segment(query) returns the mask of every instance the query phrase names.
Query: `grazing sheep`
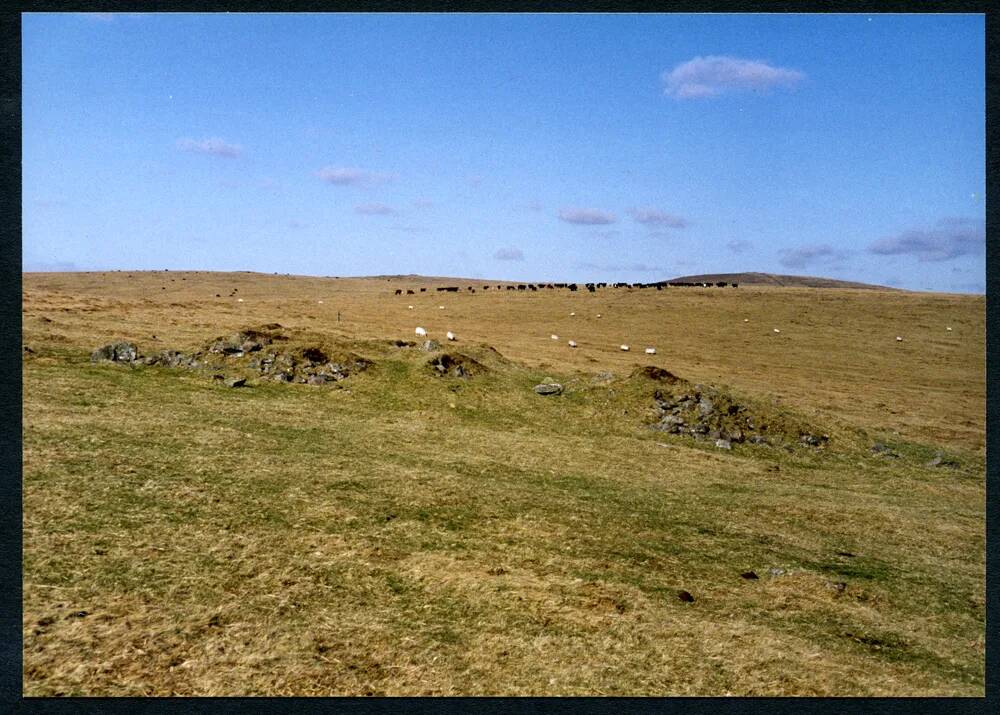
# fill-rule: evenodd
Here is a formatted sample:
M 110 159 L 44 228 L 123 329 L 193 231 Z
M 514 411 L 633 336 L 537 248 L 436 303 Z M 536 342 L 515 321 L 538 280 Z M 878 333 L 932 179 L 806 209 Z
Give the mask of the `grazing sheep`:
M 896 339 L 896 341 L 901 342 L 903 341 L 903 338 L 901 336 L 897 336 Z
M 596 318 L 601 318 L 602 316 L 602 315 L 598 313 L 596 316 Z
M 620 345 L 620 351 L 626 351 L 626 352 L 630 350 L 629 346 L 625 344 Z
M 570 315 L 572 317 L 576 315 L 575 312 L 571 312 Z
M 439 306 L 439 310 L 444 310 L 445 308 L 445 306 L 441 305 L 443 306 Z
M 415 334 L 418 336 L 422 337 L 426 337 L 427 333 L 427 331 L 422 327 L 417 326 L 415 330 Z
M 648 347 L 644 350 L 646 354 L 655 355 L 656 353 L 656 349 L 652 347 Z
M 745 318 L 743 322 L 749 322 L 749 319 Z
M 571 340 L 568 341 L 568 346 L 571 348 L 575 348 L 577 347 L 577 343 L 575 341 Z
M 774 328 L 773 331 L 775 333 L 780 333 L 780 330 L 776 328 Z
M 321 300 L 317 301 L 318 303 L 319 304 L 321 305 L 325 302 Z
M 244 303 L 244 299 L 240 298 L 238 298 L 237 301 L 238 302 L 242 303 L 243 301 Z
M 946 331 L 952 332 L 952 328 L 950 327 L 946 327 Z
M 408 305 L 408 309 L 413 310 L 414 308 L 414 306 L 412 305 Z
M 552 334 L 551 337 L 552 340 L 557 340 L 559 339 L 558 335 Z
M 447 339 L 450 341 L 454 341 L 456 340 L 456 336 L 450 331 L 449 330 L 446 334 Z

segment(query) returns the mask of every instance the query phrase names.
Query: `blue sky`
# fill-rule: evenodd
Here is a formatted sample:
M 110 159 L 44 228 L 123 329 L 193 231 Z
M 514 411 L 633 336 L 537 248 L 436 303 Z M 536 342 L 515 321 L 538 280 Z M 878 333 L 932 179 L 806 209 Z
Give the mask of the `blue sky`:
M 827 15 L 75 14 L 23 14 L 23 260 L 25 270 L 185 269 L 237 270 L 337 276 L 412 273 L 519 280 L 650 281 L 696 272 L 760 271 L 827 276 L 923 290 L 985 291 L 985 109 L 984 18 L 980 15 Z

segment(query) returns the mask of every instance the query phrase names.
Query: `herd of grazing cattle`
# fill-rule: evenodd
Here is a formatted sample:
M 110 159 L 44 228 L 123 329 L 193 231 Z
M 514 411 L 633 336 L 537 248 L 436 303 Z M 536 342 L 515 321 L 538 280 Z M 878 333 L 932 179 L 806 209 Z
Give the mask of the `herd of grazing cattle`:
M 722 281 L 713 283 L 705 282 L 678 282 L 662 281 L 653 283 L 631 283 L 622 282 L 610 284 L 612 288 L 640 289 L 650 288 L 661 290 L 665 287 L 730 287 L 737 288 L 739 284 Z M 578 291 L 580 287 L 577 283 L 541 283 L 537 284 L 499 284 L 495 286 L 495 290 L 522 291 L 536 291 L 540 289 L 567 289 L 573 292 Z M 587 291 L 593 293 L 599 288 L 607 288 L 609 283 L 603 282 L 582 284 Z M 462 289 L 458 286 L 442 286 L 435 289 L 439 292 L 458 292 Z M 415 294 L 414 289 L 405 289 L 406 296 Z M 404 295 L 404 289 L 395 289 L 395 295 Z M 468 285 L 467 290 L 472 293 L 476 293 L 476 288 Z M 490 289 L 492 285 L 482 285 L 481 289 L 485 291 Z M 427 288 L 420 288 L 419 292 L 426 292 Z

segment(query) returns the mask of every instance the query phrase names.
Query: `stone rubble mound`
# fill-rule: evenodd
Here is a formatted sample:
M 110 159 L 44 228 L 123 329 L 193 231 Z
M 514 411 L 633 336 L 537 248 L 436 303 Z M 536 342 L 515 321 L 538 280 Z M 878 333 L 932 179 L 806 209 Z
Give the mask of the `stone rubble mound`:
M 655 419 L 649 428 L 670 434 L 687 436 L 697 440 L 709 440 L 721 449 L 731 449 L 733 444 L 748 443 L 786 446 L 794 442 L 813 447 L 823 447 L 830 438 L 790 415 L 769 414 L 759 406 L 739 402 L 727 391 L 716 387 L 693 384 L 663 369 L 650 366 L 638 369 L 632 375 L 656 381 L 659 386 L 652 394 Z

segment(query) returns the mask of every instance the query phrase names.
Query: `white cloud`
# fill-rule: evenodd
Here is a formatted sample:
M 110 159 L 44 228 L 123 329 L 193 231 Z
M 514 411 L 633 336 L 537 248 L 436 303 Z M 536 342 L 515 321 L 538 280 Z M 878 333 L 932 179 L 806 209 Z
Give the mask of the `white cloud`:
M 343 186 L 371 186 L 390 182 L 396 178 L 396 174 L 375 172 L 353 167 L 344 167 L 326 166 L 317 171 L 316 175 L 321 179 L 331 184 Z
M 847 254 L 826 244 L 817 244 L 804 246 L 794 249 L 782 249 L 780 262 L 783 266 L 791 268 L 804 268 L 811 265 L 818 264 L 829 266 L 844 260 Z
M 922 262 L 933 262 L 949 260 L 964 255 L 978 254 L 985 249 L 985 221 L 963 218 L 946 218 L 938 221 L 934 228 L 908 230 L 897 235 L 883 238 L 876 241 L 869 246 L 869 252 L 880 255 L 912 255 Z
M 234 158 L 238 156 L 243 152 L 243 148 L 239 145 L 230 143 L 218 138 L 210 138 L 199 140 L 193 140 L 188 137 L 177 140 L 176 144 L 178 148 L 184 151 L 207 154 L 215 156 L 230 158 Z
M 666 94 L 677 99 L 687 99 L 714 96 L 730 91 L 762 91 L 775 87 L 794 87 L 806 77 L 801 71 L 774 66 L 765 61 L 744 59 L 728 56 L 698 56 L 662 74 Z
M 603 225 L 615 223 L 617 219 L 614 214 L 597 209 L 583 208 L 564 208 L 559 211 L 558 216 L 560 219 L 568 223 L 586 225 Z
M 688 224 L 687 220 L 682 217 L 678 216 L 653 208 L 633 208 L 628 211 L 629 215 L 637 222 L 645 225 L 662 227 L 677 228 L 685 228 Z
M 505 248 L 498 250 L 494 255 L 495 260 L 513 261 L 524 261 L 524 256 L 521 250 L 516 248 Z
M 398 212 L 390 206 L 380 203 L 369 203 L 371 204 L 366 204 L 355 206 L 355 212 L 364 215 L 374 215 L 383 216 L 394 215 Z

